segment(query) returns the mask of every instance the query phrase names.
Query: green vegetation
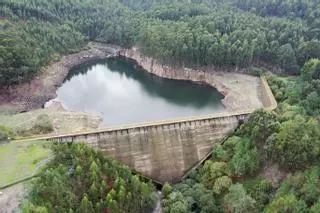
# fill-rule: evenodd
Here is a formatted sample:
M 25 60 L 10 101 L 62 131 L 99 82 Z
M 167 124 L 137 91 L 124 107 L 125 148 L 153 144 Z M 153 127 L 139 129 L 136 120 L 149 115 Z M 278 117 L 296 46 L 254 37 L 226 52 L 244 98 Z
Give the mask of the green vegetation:
M 36 112 L 34 112 L 29 115 L 23 114 L 11 115 L 1 114 L 0 112 L 0 143 L 9 139 L 7 138 L 15 138 L 18 136 L 22 137 L 35 135 L 40 134 L 45 134 L 53 132 L 54 128 L 53 127 L 52 121 L 48 115 L 46 114 L 40 114 Z
M 222 145 L 215 146 L 212 158 L 206 161 L 204 165 L 190 174 L 188 179 L 179 184 L 172 186 L 167 185 L 163 188 L 165 212 L 265 212 L 311 212 L 319 209 L 320 183 L 319 163 L 320 155 L 320 126 L 313 119 L 305 120 L 299 116 L 292 120 L 286 121 L 281 123 L 274 113 L 258 111 L 252 115 L 247 123 L 241 126 L 239 130 Z M 272 174 L 271 180 L 269 176 L 264 177 L 264 169 L 278 164 L 283 173 L 289 174 L 281 184 L 281 180 L 274 181 L 276 174 Z M 198 199 L 203 195 L 211 196 L 210 201 Z M 202 189 L 200 194 L 195 193 L 195 187 Z M 208 210 L 207 205 L 212 207 Z
M 307 20 L 307 24 L 315 27 L 318 23 L 318 18 L 320 18 L 319 10 L 319 6 L 316 1 L 302 0 L 297 1 L 287 0 L 278 1 L 268 0 L 261 1 L 257 0 L 233 0 L 233 3 L 243 10 L 249 11 L 253 12 L 262 16 L 270 16 L 285 17 L 290 19 L 294 19 L 298 18 L 300 19 Z
M 35 123 L 29 131 L 31 131 L 32 134 L 42 134 L 49 133 L 53 131 L 53 127 L 52 122 L 49 117 L 49 116 L 45 114 L 41 114 L 36 118 L 36 122 Z
M 5 142 L 9 140 L 9 139 L 13 134 L 12 130 L 9 128 L 5 126 L 1 125 L 0 126 L 0 145 L 3 142 Z
M 320 191 L 319 187 L 320 169 L 319 167 L 313 167 L 313 168 L 304 172 L 299 172 L 293 175 L 289 175 L 283 183 L 276 194 L 274 199 L 267 208 L 265 212 L 281 212 L 285 211 L 294 212 L 308 212 L 308 207 L 310 207 L 309 212 L 319 211 L 319 201 Z
M 302 69 L 302 75 L 298 78 L 282 78 L 272 75 L 268 76 L 269 82 L 280 103 L 278 109 L 274 112 L 259 110 L 253 113 L 245 124 L 241 125 L 239 129 L 222 145 L 215 146 L 211 159 L 206 161 L 204 165 L 190 174 L 188 179 L 177 185 L 172 186 L 168 191 L 168 184 L 163 188 L 165 212 L 244 212 L 319 212 L 320 184 L 320 134 L 319 115 L 320 104 L 314 103 L 320 96 L 320 92 L 318 88 L 319 82 L 317 75 L 317 60 L 311 59 Z M 181 185 L 191 186 L 195 184 L 199 187 L 206 187 L 202 194 L 213 194 L 212 201 L 217 208 L 205 210 L 208 203 L 196 200 L 193 195 L 188 193 Z M 313 94 L 313 98 L 308 98 L 309 94 Z M 179 193 L 179 200 L 175 197 Z M 180 201 L 186 201 L 183 205 Z
M 83 48 L 88 40 L 96 40 L 128 47 L 135 45 L 139 46 L 144 53 L 171 64 L 186 65 L 193 67 L 208 65 L 213 65 L 221 67 L 243 67 L 260 66 L 266 63 L 279 67 L 291 74 L 297 74 L 307 60 L 320 57 L 320 46 L 319 5 L 312 1 L 307 0 L 295 1 L 276 1 L 238 0 L 177 0 L 173 1 L 163 0 L 152 1 L 138 0 L 133 1 L 129 0 L 73 0 L 67 1 L 57 0 L 53 1 L 39 0 L 3 0 L 0 4 L 0 85 L 5 86 L 26 81 L 39 72 L 40 68 L 59 57 L 59 54 L 69 53 Z M 243 10 L 251 12 L 245 14 Z
M 83 144 L 57 144 L 53 146 L 54 158 L 43 170 L 40 177 L 33 182 L 31 191 L 29 195 L 29 202 L 24 205 L 23 211 L 32 213 L 35 212 L 77 212 L 81 213 L 104 212 L 129 212 L 138 213 L 150 212 L 156 205 L 157 197 L 154 186 L 150 183 L 144 183 L 126 167 L 120 165 L 116 162 L 108 158 L 104 158 L 100 152 L 97 152 Z
M 320 123 L 320 6 L 317 1 L 303 0 L 296 1 L 290 0 L 225 0 L 80 0 L 2 0 L 0 6 L 0 88 L 26 81 L 39 72 L 43 66 L 58 58 L 62 54 L 76 51 L 84 47 L 87 41 L 92 40 L 120 45 L 126 47 L 138 46 L 146 54 L 168 64 L 193 67 L 210 66 L 229 68 L 248 68 L 248 73 L 255 75 L 265 74 L 271 68 L 281 74 L 301 75 L 297 77 L 280 77 L 267 73 L 268 81 L 279 105 L 275 112 L 257 111 L 224 144 L 214 147 L 214 152 L 210 160 L 206 161 L 198 170 L 192 171 L 187 180 L 172 186 L 167 184 L 163 187 L 164 213 L 211 212 L 228 212 L 243 213 L 266 212 L 307 212 L 314 213 L 320 211 Z M 58 145 L 54 149 L 56 157 L 45 169 L 33 185 L 29 203 L 24 206 L 25 212 L 147 212 L 154 208 L 155 198 L 154 190 L 151 185 L 142 182 L 125 168 L 82 145 Z M 34 128 L 34 132 L 47 132 L 53 130 L 47 118 L 41 116 Z M 7 127 L 0 127 L 0 139 L 4 140 L 12 133 Z M 7 155 L 9 145 L 3 145 L 0 158 Z M 1 162 L 5 162 L 13 156 L 6 156 Z M 20 168 L 20 163 L 9 168 Z
M 177 212 L 181 213 L 192 212 L 226 212 L 243 213 L 266 212 L 270 213 L 295 212 L 319 212 L 320 182 L 320 126 L 319 121 L 320 99 L 319 59 L 309 59 L 301 69 L 301 77 L 279 77 L 269 73 L 267 78 L 279 105 L 275 112 L 270 112 L 259 110 L 253 113 L 245 124 L 241 125 L 239 129 L 222 145 L 215 146 L 212 157 L 208 160 L 197 171 L 192 171 L 187 180 L 177 185 L 163 187 L 165 213 Z M 212 196 L 210 202 L 197 200 L 194 196 L 200 196 L 194 193 L 190 193 L 185 189 L 194 185 L 203 189 L 201 195 Z M 207 205 L 214 205 L 214 208 L 207 209 Z
M 46 141 L 31 141 L 29 142 L 12 142 L 0 145 L 0 166 L 1 170 L 0 175 L 0 188 L 3 186 L 22 179 L 33 175 L 37 173 L 42 165 L 49 157 L 52 154 Z
M 40 21 L 32 20 L 27 21 L 6 19 L 0 20 L 0 85 L 5 86 L 22 82 L 29 79 L 39 72 L 41 68 L 49 62 L 54 59 L 54 53 L 69 53 L 78 48 L 84 44 L 84 38 L 80 33 L 73 30 L 72 26 L 65 24 L 58 24 Z

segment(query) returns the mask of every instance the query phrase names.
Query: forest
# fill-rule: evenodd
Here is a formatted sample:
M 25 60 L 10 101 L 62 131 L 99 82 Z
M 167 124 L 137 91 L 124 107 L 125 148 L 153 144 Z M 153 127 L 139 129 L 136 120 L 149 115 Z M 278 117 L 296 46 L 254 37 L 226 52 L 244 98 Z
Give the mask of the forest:
M 54 144 L 52 148 L 55 157 L 43 170 L 39 178 L 33 181 L 30 193 L 29 200 L 23 204 L 23 212 L 31 213 L 60 212 L 90 213 L 97 212 L 110 212 L 114 213 L 127 212 L 138 213 L 150 212 L 155 206 L 157 199 L 155 188 L 151 182 L 146 183 L 137 176 L 132 174 L 128 168 L 110 159 L 106 158 L 99 152 L 97 152 L 83 144 Z
M 96 41 L 114 44 L 126 47 L 139 46 L 144 54 L 151 56 L 166 64 L 177 66 L 198 67 L 208 66 L 229 69 L 245 68 L 251 74 L 259 75 L 264 74 L 278 102 L 278 108 L 273 112 L 259 110 L 253 113 L 247 122 L 239 127 L 223 144 L 215 146 L 212 156 L 196 170 L 191 171 L 186 179 L 180 183 L 172 185 L 166 183 L 162 189 L 164 213 L 213 213 L 217 212 L 250 213 L 260 212 L 273 213 L 320 213 L 320 29 L 320 1 L 313 0 L 149 0 L 1 0 L 0 8 L 0 88 L 27 81 L 40 72 L 45 65 L 60 58 L 64 54 L 76 52 L 84 48 L 89 41 Z M 140 179 L 126 168 L 83 145 L 66 145 L 54 146 L 55 158 L 43 171 L 31 188 L 28 201 L 23 206 L 23 212 L 150 212 L 155 207 L 156 197 L 154 186 Z
M 41 67 L 59 58 L 59 55 L 69 53 L 83 48 L 88 41 L 93 40 L 120 45 L 126 47 L 139 46 L 144 53 L 154 57 L 168 64 L 192 67 L 209 66 L 222 67 L 242 67 L 261 66 L 266 64 L 285 73 L 297 75 L 302 67 L 309 59 L 320 57 L 320 7 L 317 1 L 302 0 L 298 1 L 285 0 L 277 1 L 266 0 L 262 2 L 255 0 L 228 0 L 223 2 L 216 0 L 177 0 L 173 1 L 163 0 L 144 1 L 140 0 L 71 0 L 67 1 L 59 0 L 50 1 L 42 0 L 2 0 L 0 4 L 0 66 L 0 86 L 8 86 L 26 81 L 41 71 Z

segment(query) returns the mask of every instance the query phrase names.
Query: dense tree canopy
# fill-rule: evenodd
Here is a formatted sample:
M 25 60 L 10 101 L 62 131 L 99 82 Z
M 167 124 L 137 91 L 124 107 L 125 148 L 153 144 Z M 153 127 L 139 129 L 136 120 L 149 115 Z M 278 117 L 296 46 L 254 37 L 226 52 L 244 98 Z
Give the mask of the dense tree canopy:
M 29 202 L 25 204 L 23 210 L 30 213 L 37 212 L 73 212 L 86 213 L 100 212 L 125 213 L 150 212 L 155 206 L 157 198 L 154 186 L 150 183 L 142 182 L 137 176 L 133 175 L 129 169 L 112 160 L 103 157 L 102 154 L 97 152 L 83 144 L 66 144 L 62 145 L 58 144 L 53 147 L 55 157 L 43 170 L 39 178 L 34 181 L 32 187 L 29 197 Z
M 189 201 L 184 204 L 184 209 L 176 212 L 247 212 L 251 213 L 258 212 L 315 212 L 319 210 L 320 177 L 319 173 L 320 127 L 319 123 L 312 118 L 306 119 L 300 115 L 284 121 L 274 113 L 259 110 L 251 115 L 247 123 L 243 124 L 234 135 L 238 135 L 231 137 L 222 145 L 216 145 L 210 160 L 205 161 L 204 165 L 197 170 L 190 173 L 188 179 L 177 185 L 163 187 L 165 198 L 164 206 L 166 210 L 176 209 L 179 202 Z M 196 183 L 197 187 L 203 187 L 208 191 L 202 191 L 207 195 L 213 196 L 215 208 L 208 211 L 203 210 L 207 204 L 196 200 L 192 196 L 198 196 L 193 192 L 191 196 L 183 186 Z M 280 177 L 265 175 L 267 168 L 274 168 L 275 165 L 280 165 L 280 169 L 288 175 L 283 182 L 273 182 Z
M 229 68 L 245 68 L 252 73 L 260 75 L 262 68 L 276 68 L 279 73 L 302 74 L 298 77 L 280 77 L 273 75 L 267 76 L 270 86 L 280 105 L 274 113 L 260 110 L 252 114 L 246 123 L 222 144 L 215 146 L 212 156 L 197 171 L 191 171 L 187 179 L 180 183 L 172 186 L 167 184 L 163 187 L 163 199 L 164 212 L 172 213 L 247 212 L 320 212 L 320 177 L 319 172 L 320 146 L 320 3 L 315 0 L 123 0 L 1 0 L 0 4 L 0 87 L 23 82 L 31 78 L 50 62 L 59 59 L 60 55 L 79 51 L 91 40 L 115 44 L 125 47 L 139 46 L 143 53 L 157 59 L 166 64 L 193 67 L 207 66 Z M 56 157 L 44 170 L 33 186 L 29 201 L 24 208 L 25 212 L 148 212 L 154 207 L 155 199 L 154 189 L 151 185 L 141 181 L 125 168 L 82 145 L 59 145 L 55 149 Z M 3 130 L 2 139 L 7 138 L 7 133 Z
M 320 150 L 320 104 L 319 99 L 320 95 L 318 74 L 319 68 L 318 58 L 311 58 L 301 69 L 302 76 L 295 78 L 289 77 L 285 78 L 272 75 L 267 76 L 270 85 L 279 102 L 278 107 L 274 112 L 259 110 L 251 114 L 247 122 L 241 125 L 233 135 L 221 145 L 215 145 L 211 159 L 207 160 L 198 170 L 190 172 L 189 178 L 181 184 L 194 181 L 212 191 L 215 199 L 215 212 L 291 212 L 306 212 L 310 213 L 319 212 L 320 208 L 319 200 L 320 184 L 319 168 Z M 173 207 L 171 203 L 172 194 L 181 193 L 181 199 L 188 199 L 180 187 L 174 186 L 166 192 L 165 207 L 169 209 Z M 202 212 L 202 203 L 196 202 L 197 209 L 189 208 L 187 212 Z
M 0 78 L 0 85 L 8 85 L 20 83 L 27 79 L 29 79 L 39 72 L 42 66 L 46 65 L 50 61 L 54 59 L 56 53 L 69 53 L 80 47 L 84 44 L 84 37 L 71 26 L 67 24 L 53 24 L 46 22 L 32 20 L 23 22 L 16 22 L 9 20 L 0 20 Z
M 2 85 L 8 85 L 28 79 L 38 72 L 42 66 L 55 59 L 58 54 L 71 52 L 84 46 L 86 40 L 96 40 L 128 47 L 135 45 L 140 46 L 143 52 L 167 63 L 194 67 L 210 65 L 222 67 L 248 67 L 265 63 L 282 69 L 289 73 L 296 74 L 308 59 L 320 57 L 320 30 L 319 5 L 307 0 L 295 1 L 276 1 L 236 0 L 219 1 L 215 0 L 177 0 L 173 1 L 161 0 L 146 1 L 142 0 L 71 0 L 67 1 L 59 0 L 50 1 L 42 0 L 2 0 L 0 4 L 0 21 L 2 30 L 0 38 L 0 51 L 7 51 L 0 55 Z M 243 10 L 251 12 L 246 14 Z M 19 51 L 14 48 L 20 47 Z
M 298 212 L 312 213 L 319 212 L 320 180 L 319 166 L 320 162 L 320 131 L 319 116 L 320 104 L 316 104 L 320 96 L 318 88 L 319 82 L 317 75 L 318 63 L 317 59 L 311 59 L 302 67 L 302 75 L 298 78 L 280 78 L 273 75 L 267 77 L 272 89 L 279 99 L 279 107 L 273 112 L 259 110 L 251 114 L 247 122 L 241 125 L 233 135 L 221 145 L 215 145 L 211 159 L 205 161 L 204 165 L 189 174 L 188 179 L 178 185 L 174 185 L 170 188 L 167 186 L 163 188 L 165 196 L 164 209 L 175 208 L 174 203 L 190 199 L 181 185 L 195 182 L 199 186 L 205 187 L 213 196 L 215 203 L 215 208 L 212 212 L 246 212 L 250 213 L 259 212 Z M 193 200 L 191 207 L 186 204 L 186 211 L 177 212 L 210 212 L 202 210 L 206 204 Z M 179 193 L 180 198 L 171 197 Z
M 238 7 L 246 11 L 250 11 L 262 16 L 274 16 L 285 17 L 293 19 L 298 18 L 302 19 L 307 20 L 309 24 L 314 25 L 319 24 L 320 12 L 320 7 L 318 1 L 302 0 L 295 1 L 293 0 L 277 0 L 279 1 L 269 0 L 260 1 L 258 0 L 233 0 L 233 3 Z

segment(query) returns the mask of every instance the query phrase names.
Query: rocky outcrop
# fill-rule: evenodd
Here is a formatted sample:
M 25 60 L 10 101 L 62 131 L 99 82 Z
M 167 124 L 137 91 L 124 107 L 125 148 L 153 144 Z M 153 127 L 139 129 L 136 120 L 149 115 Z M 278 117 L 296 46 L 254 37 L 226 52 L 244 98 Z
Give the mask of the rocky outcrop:
M 225 96 L 222 102 L 226 106 L 227 110 L 233 111 L 236 110 L 249 110 L 263 107 L 260 97 L 259 87 L 261 83 L 260 79 L 256 77 L 238 73 L 231 73 L 214 70 L 212 67 L 205 67 L 197 69 L 193 69 L 184 67 L 177 67 L 164 65 L 157 60 L 143 55 L 138 48 L 135 47 L 130 49 L 122 49 L 119 54 L 123 57 L 135 60 L 138 64 L 148 72 L 164 78 L 180 80 L 189 80 L 195 82 L 203 83 L 214 87 Z

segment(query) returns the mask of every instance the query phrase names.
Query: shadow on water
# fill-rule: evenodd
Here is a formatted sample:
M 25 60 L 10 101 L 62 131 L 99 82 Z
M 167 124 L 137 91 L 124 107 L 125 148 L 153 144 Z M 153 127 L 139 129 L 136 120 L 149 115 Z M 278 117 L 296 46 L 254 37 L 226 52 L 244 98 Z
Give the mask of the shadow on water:
M 201 107 L 211 105 L 214 107 L 222 108 L 221 100 L 223 99 L 223 95 L 216 90 L 216 89 L 206 85 L 198 84 L 193 82 L 181 80 L 175 80 L 162 78 L 149 73 L 138 66 L 134 61 L 122 59 L 114 58 L 109 59 L 105 60 L 94 61 L 88 64 L 77 67 L 71 70 L 64 82 L 70 81 L 74 76 L 85 75 L 88 71 L 93 69 L 96 65 L 104 65 L 108 67 L 110 72 L 116 72 L 127 77 L 127 78 L 137 80 L 143 88 L 145 92 L 154 97 L 158 97 L 164 99 L 169 102 L 181 106 L 186 106 L 186 105 L 198 108 L 203 108 Z

